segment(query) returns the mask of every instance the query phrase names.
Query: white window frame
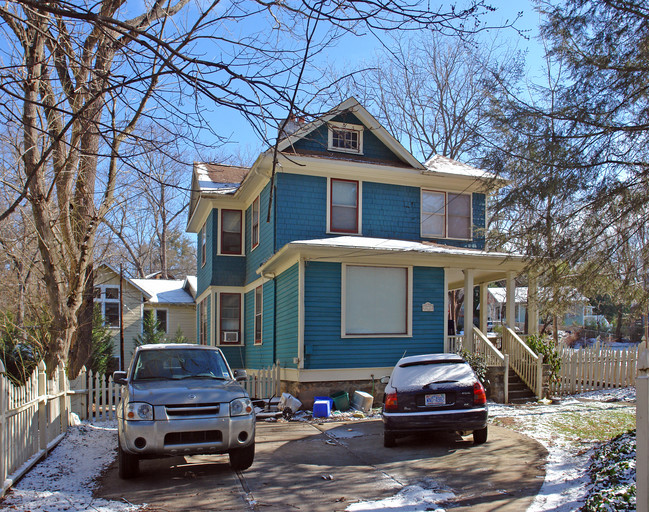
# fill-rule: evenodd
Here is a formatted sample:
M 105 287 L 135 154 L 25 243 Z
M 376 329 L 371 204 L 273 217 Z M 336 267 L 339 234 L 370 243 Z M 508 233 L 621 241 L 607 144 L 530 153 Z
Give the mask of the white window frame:
M 413 266 L 391 265 L 363 264 L 362 263 L 348 264 L 342 263 L 341 268 L 341 338 L 412 338 L 413 304 Z M 347 267 L 357 267 L 396 268 L 407 270 L 406 299 L 406 333 L 400 334 L 347 334 L 346 324 L 347 298 L 347 286 L 346 281 Z
M 204 267 L 206 263 L 206 221 L 201 228 L 199 233 L 199 237 L 201 260 L 201 267 Z
M 263 343 L 263 288 L 263 284 L 258 286 L 254 288 L 253 315 L 253 339 L 254 345 L 262 345 Z M 260 296 L 260 304 L 259 313 L 257 313 L 257 291 L 261 289 Z M 257 317 L 259 317 L 260 327 L 260 336 L 257 340 Z
M 363 155 L 363 138 L 364 126 L 355 124 L 337 122 L 333 121 L 328 121 L 328 150 L 332 151 Z M 334 139 L 334 131 L 356 132 L 358 139 L 358 148 L 346 148 L 334 147 L 333 143 Z
M 208 316 L 207 305 L 207 296 L 204 299 L 200 301 L 198 305 L 199 321 L 199 332 L 198 341 L 200 345 L 210 345 L 210 341 L 207 335 Z
M 118 320 L 117 325 L 113 326 L 114 325 L 104 324 L 111 329 L 119 329 L 121 325 L 122 319 L 122 312 L 119 308 L 120 301 L 119 297 L 120 289 L 119 285 L 103 284 L 105 285 L 95 285 L 94 288 L 98 288 L 100 291 L 100 297 L 98 298 L 93 297 L 93 303 L 96 303 L 100 305 L 102 317 L 106 323 L 106 317 L 105 309 L 106 304 L 116 304 L 118 307 Z M 106 299 L 106 289 L 117 289 L 118 295 L 118 299 Z
M 419 219 L 420 229 L 420 235 L 422 238 L 443 239 L 469 241 L 473 241 L 473 194 L 469 192 L 443 191 L 423 188 L 420 191 L 420 215 Z M 448 204 L 448 194 L 461 195 L 465 195 L 469 197 L 469 237 L 467 238 L 448 237 L 448 223 L 449 219 Z M 422 226 L 423 204 L 423 197 L 425 193 L 430 193 L 443 194 L 444 198 L 444 232 L 443 236 L 423 233 Z
M 219 219 L 218 242 L 218 255 L 225 256 L 241 256 L 245 254 L 245 212 L 242 211 L 235 208 L 223 208 L 219 210 Z M 238 254 L 232 253 L 224 253 L 222 248 L 223 246 L 222 242 L 223 226 L 223 210 L 232 211 L 238 211 L 241 216 L 240 251 Z
M 359 180 L 352 180 L 344 178 L 335 178 L 327 177 L 327 195 L 326 228 L 328 234 L 358 235 L 362 235 L 362 188 L 363 182 Z M 355 232 L 333 230 L 331 225 L 332 207 L 332 199 L 333 201 L 332 193 L 333 181 L 355 182 L 357 185 L 357 231 Z
M 241 292 L 231 291 L 223 291 L 216 294 L 215 292 L 215 298 L 218 294 L 218 306 L 216 309 L 216 324 L 218 327 L 218 336 L 217 345 L 230 346 L 240 346 L 244 344 L 244 303 L 245 297 Z M 233 295 L 239 295 L 239 338 L 238 342 L 223 342 L 223 332 L 221 324 L 222 298 L 220 297 L 224 294 Z
M 258 247 L 260 243 L 260 212 L 261 208 L 260 195 L 258 195 L 253 201 L 251 205 L 251 239 L 250 237 L 251 245 L 251 251 Z M 255 245 L 254 241 L 254 234 L 255 230 L 257 234 L 257 241 Z M 255 203 L 257 203 L 257 209 L 256 220 L 255 218 Z
M 166 308 L 154 308 L 153 311 L 155 311 L 155 317 L 158 322 L 159 322 L 158 316 L 158 312 L 164 311 L 166 315 L 165 329 L 164 330 L 165 334 L 169 334 L 169 319 L 170 321 L 169 310 Z

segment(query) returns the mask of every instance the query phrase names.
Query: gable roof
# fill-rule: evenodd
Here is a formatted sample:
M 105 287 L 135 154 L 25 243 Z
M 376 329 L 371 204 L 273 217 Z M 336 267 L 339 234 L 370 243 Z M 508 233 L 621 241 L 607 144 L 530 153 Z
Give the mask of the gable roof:
M 188 280 L 168 279 L 129 279 L 137 288 L 141 290 L 147 299 L 147 302 L 155 304 L 164 304 L 168 305 L 173 304 L 194 304 L 194 298 L 190 292 L 184 288 Z
M 310 122 L 298 126 L 297 130 L 280 141 L 278 145 L 278 151 L 285 152 L 291 148 L 298 140 L 304 138 L 321 126 L 332 120 L 337 116 L 343 113 L 348 112 L 353 113 L 363 124 L 368 129 L 405 164 L 416 169 L 425 170 L 425 168 L 411 153 L 407 151 L 399 141 L 395 138 L 354 98 L 350 97 L 334 108 L 322 116 Z M 349 158 L 350 154 L 345 156 Z

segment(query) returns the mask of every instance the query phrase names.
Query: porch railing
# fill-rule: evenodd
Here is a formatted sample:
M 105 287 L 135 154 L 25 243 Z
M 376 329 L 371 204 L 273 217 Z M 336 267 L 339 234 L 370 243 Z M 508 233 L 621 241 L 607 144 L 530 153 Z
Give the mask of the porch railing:
M 503 352 L 510 356 L 510 365 L 515 372 L 521 379 L 535 394 L 540 399 L 543 395 L 543 356 L 535 354 L 517 334 L 511 328 L 507 327 L 503 329 L 503 339 L 502 344 Z
M 487 366 L 503 367 L 504 369 L 503 381 L 504 389 L 504 402 L 508 404 L 509 362 L 509 355 L 501 353 L 486 336 L 485 334 L 476 327 L 473 327 L 473 333 L 474 351 L 485 359 Z

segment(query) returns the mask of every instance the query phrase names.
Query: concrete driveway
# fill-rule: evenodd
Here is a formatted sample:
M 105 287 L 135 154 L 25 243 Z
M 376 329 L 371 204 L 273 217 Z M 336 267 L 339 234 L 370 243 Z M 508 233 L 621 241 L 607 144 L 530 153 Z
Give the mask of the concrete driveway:
M 244 473 L 236 473 L 229 468 L 227 455 L 147 460 L 141 462 L 141 476 L 127 482 L 118 478 L 116 462 L 104 475 L 96 495 L 104 498 L 127 501 L 136 504 L 147 503 L 149 511 L 301 511 L 318 512 L 343 511 L 351 503 L 361 500 L 374 500 L 392 496 L 405 486 L 424 482 L 426 488 L 433 483 L 453 492 L 456 497 L 446 505 L 456 511 L 482 511 L 517 512 L 527 509 L 543 483 L 546 451 L 538 442 L 509 430 L 490 425 L 489 440 L 485 445 L 474 446 L 471 437 L 441 434 L 400 439 L 396 448 L 384 448 L 382 442 L 382 423 L 376 420 L 355 422 L 311 424 L 299 422 L 268 423 L 260 422 L 257 426 L 255 464 Z

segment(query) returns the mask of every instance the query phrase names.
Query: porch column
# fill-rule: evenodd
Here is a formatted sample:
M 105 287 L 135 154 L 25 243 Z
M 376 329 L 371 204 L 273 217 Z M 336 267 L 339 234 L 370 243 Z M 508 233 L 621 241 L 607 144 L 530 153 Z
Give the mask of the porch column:
M 528 334 L 538 334 L 539 321 L 538 308 L 538 287 L 536 275 L 530 274 L 528 277 L 528 296 L 527 300 L 528 316 Z
M 514 272 L 509 271 L 511 272 L 507 272 L 506 283 L 506 326 L 514 330 L 515 325 L 515 291 L 516 289 L 515 276 Z
M 473 328 L 473 299 L 474 277 L 474 269 L 465 269 L 464 273 L 464 348 L 465 348 L 473 353 L 473 338 L 472 334 Z
M 488 329 L 487 325 L 488 319 L 488 283 L 480 283 L 480 304 L 479 308 L 480 320 L 480 330 L 484 333 L 486 333 Z

